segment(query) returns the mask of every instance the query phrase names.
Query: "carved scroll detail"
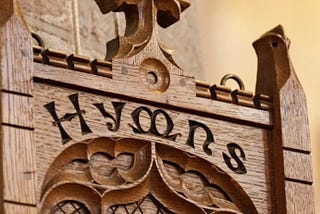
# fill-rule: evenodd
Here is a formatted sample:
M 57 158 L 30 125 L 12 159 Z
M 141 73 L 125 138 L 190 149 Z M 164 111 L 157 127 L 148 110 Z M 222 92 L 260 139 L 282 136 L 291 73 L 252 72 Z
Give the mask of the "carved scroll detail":
M 179 20 L 182 12 L 191 5 L 186 0 L 96 0 L 96 2 L 103 14 L 106 14 L 112 11 L 115 12 L 125 12 L 126 24 L 125 35 L 112 40 L 107 43 L 107 59 L 130 57 L 138 53 L 142 49 L 144 48 L 151 38 L 152 34 L 154 33 L 154 29 L 157 21 L 160 26 L 165 28 L 173 24 Z
M 42 187 L 41 204 L 41 213 L 59 213 L 62 209 L 71 211 L 76 209 L 83 210 L 79 213 L 211 213 L 257 213 L 252 202 L 237 182 L 216 166 L 205 160 L 169 146 L 138 139 L 113 139 L 102 137 L 71 145 L 57 157 L 48 170 Z

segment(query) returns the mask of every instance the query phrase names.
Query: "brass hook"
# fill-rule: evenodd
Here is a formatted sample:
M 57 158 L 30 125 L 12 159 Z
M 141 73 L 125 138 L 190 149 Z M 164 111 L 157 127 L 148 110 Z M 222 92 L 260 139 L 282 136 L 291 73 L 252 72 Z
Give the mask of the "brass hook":
M 232 79 L 236 81 L 240 89 L 241 90 L 245 90 L 245 87 L 243 82 L 240 77 L 234 74 L 228 74 L 226 75 L 221 79 L 220 84 L 221 85 L 225 86 L 227 81 L 227 80 Z

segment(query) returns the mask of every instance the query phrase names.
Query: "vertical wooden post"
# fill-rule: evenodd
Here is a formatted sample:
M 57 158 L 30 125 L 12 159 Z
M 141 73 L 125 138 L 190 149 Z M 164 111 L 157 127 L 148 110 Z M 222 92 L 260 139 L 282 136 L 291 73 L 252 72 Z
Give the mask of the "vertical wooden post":
M 289 46 L 289 41 L 285 36 L 282 27 L 278 26 L 263 36 L 253 44 L 256 50 L 258 58 L 258 72 L 256 90 L 256 94 L 265 94 L 273 97 L 274 101 L 274 127 L 270 136 L 270 150 L 272 154 L 271 160 L 274 179 L 273 184 L 275 209 L 275 213 L 298 213 L 302 211 L 305 213 L 314 213 L 311 158 L 310 153 L 310 141 L 305 94 L 298 80 L 290 60 L 288 52 Z
M 0 61 L 1 83 L 1 145 L 2 169 L 1 179 L 2 191 L 1 195 L 2 205 L 4 204 L 0 211 L 2 213 L 36 213 L 36 197 L 35 190 L 36 184 L 35 149 L 33 133 L 34 127 L 33 120 L 32 75 L 33 68 L 32 51 L 32 41 L 30 33 L 22 17 L 18 4 L 16 0 L 2 0 L 0 10 Z

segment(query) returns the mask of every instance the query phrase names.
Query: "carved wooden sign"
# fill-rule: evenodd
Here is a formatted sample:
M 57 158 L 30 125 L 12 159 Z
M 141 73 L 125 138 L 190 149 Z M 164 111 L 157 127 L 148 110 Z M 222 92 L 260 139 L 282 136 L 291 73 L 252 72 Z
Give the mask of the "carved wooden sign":
M 174 62 L 169 51 L 160 45 L 157 38 L 156 23 L 163 27 L 167 27 L 180 19 L 180 15 L 189 5 L 186 1 L 180 0 L 125 0 L 121 1 L 105 0 L 96 1 L 103 13 L 124 11 L 127 23 L 125 36 L 115 39 L 107 44 L 107 60 L 92 60 L 84 56 L 70 55 L 51 49 L 33 48 L 33 58 L 31 51 L 31 38 L 23 23 L 15 1 L 5 0 L 0 19 L 2 89 L 2 132 L 3 176 L 2 209 L 7 213 L 294 213 L 304 210 L 307 214 L 314 212 L 313 203 L 309 137 L 304 94 L 292 68 L 288 55 L 288 41 L 281 27 L 274 28 L 254 43 L 259 61 L 256 95 L 241 88 L 233 91 L 228 87 L 200 82 L 179 68 Z M 11 35 L 18 35 L 18 39 L 12 39 Z

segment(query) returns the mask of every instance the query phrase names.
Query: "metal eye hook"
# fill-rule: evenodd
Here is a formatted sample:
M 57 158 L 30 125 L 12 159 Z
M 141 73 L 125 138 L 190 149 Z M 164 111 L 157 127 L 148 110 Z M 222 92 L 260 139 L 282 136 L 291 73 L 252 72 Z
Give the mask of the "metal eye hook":
M 221 79 L 220 84 L 221 85 L 225 86 L 227 81 L 227 80 L 232 79 L 236 81 L 240 89 L 241 90 L 245 90 L 245 87 L 243 82 L 240 77 L 234 74 L 228 74 L 226 75 Z
M 42 47 L 42 49 L 45 49 L 45 45 L 43 39 L 40 37 L 41 36 L 36 33 L 32 32 L 31 34 L 32 36 L 37 42 L 40 47 Z

